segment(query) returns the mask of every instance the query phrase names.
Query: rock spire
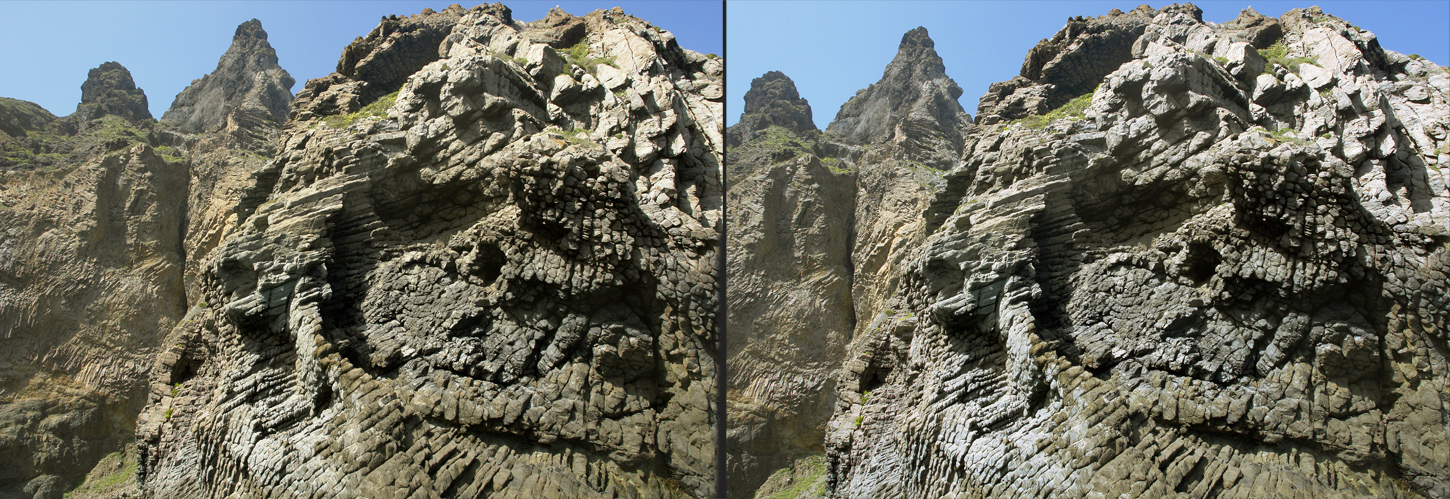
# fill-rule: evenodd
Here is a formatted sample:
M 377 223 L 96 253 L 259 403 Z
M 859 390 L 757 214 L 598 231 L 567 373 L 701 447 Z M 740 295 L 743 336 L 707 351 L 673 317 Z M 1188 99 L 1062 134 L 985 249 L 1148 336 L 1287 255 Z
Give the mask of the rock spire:
M 268 36 L 259 20 L 252 19 L 237 26 L 232 44 L 219 61 L 213 72 L 193 82 L 178 95 L 162 119 L 188 133 L 199 133 L 224 125 L 230 112 L 239 108 L 251 108 L 278 124 L 285 121 L 292 98 L 291 88 L 295 81 L 279 64 L 276 52 L 267 40 Z

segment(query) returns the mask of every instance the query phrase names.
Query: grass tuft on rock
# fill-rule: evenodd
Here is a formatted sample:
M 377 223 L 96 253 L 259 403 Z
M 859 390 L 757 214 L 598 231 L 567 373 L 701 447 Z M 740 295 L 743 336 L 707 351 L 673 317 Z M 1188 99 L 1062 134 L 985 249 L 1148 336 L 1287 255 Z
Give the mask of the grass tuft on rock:
M 601 64 L 606 64 L 612 67 L 619 68 L 613 57 L 590 57 L 587 42 L 582 40 L 577 44 L 558 52 L 565 57 L 567 63 L 579 66 L 591 74 L 595 74 L 597 67 Z
M 1317 64 L 1317 59 L 1313 57 L 1297 56 L 1299 57 L 1292 57 L 1288 55 L 1288 47 L 1281 41 L 1276 42 L 1266 49 L 1257 50 L 1259 54 L 1266 62 L 1264 68 L 1264 74 L 1273 74 L 1273 68 L 1276 64 L 1284 67 L 1297 74 L 1302 63 L 1312 63 Z
M 1089 92 L 1072 99 L 1067 103 L 1043 115 L 1031 115 L 1011 122 L 1020 123 L 1027 128 L 1036 129 L 1042 129 L 1052 122 L 1062 119 L 1068 119 L 1077 120 L 1085 117 L 1085 111 L 1091 103 L 1093 92 Z
M 103 474 L 97 475 L 89 474 L 77 488 L 64 494 L 64 498 L 91 497 L 98 497 L 103 496 L 119 488 L 134 478 L 137 468 L 137 462 L 134 455 L 134 449 L 127 452 L 114 452 L 104 457 L 96 466 L 97 470 L 111 470 Z
M 396 101 L 401 89 L 399 89 L 365 106 L 357 112 L 347 114 L 327 116 L 323 118 L 323 123 L 330 127 L 339 129 L 348 127 L 360 120 L 366 118 L 387 118 L 387 112 Z
M 797 499 L 825 497 L 827 493 L 826 486 L 827 463 L 824 456 L 813 455 L 797 460 L 794 466 L 782 468 L 771 475 L 762 491 L 770 495 L 757 494 L 757 498 L 770 499 Z M 770 485 L 785 486 L 778 489 Z

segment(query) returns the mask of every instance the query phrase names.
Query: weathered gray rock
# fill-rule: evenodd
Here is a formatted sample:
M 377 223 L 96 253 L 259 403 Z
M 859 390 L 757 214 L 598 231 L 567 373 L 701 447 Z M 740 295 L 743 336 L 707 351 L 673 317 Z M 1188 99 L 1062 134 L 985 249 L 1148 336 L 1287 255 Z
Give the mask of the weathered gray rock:
M 1291 68 L 1269 61 L 1266 77 L 1236 69 L 1251 59 L 1221 55 L 1243 47 L 1241 26 L 1207 26 L 1189 5 L 1152 14 L 1128 59 L 1101 76 L 1084 116 L 1067 116 L 1040 129 L 1002 123 L 968 129 L 962 165 L 949 172 L 923 215 L 931 234 L 909 259 L 886 311 L 852 340 L 837 389 L 837 407 L 826 437 L 834 498 L 976 497 L 1444 497 L 1450 494 L 1450 451 L 1443 387 L 1450 372 L 1443 346 L 1450 302 L 1450 194 L 1438 151 L 1450 150 L 1450 72 L 1382 50 L 1372 35 L 1315 9 L 1290 11 L 1279 19 L 1288 53 L 1332 74 L 1317 91 Z
M 186 306 L 181 284 L 183 257 L 179 250 L 187 192 L 185 165 L 162 158 L 150 144 L 137 143 L 119 151 L 92 157 L 82 164 L 64 164 L 55 171 L 5 171 L 0 188 L 0 229 L 5 242 L 0 245 L 0 330 L 7 331 L 0 340 L 0 458 L 0 494 L 73 487 L 100 458 L 126 443 L 145 398 L 145 377 L 166 331 L 178 323 Z M 26 485 L 41 476 L 55 477 L 49 481 Z
M 797 135 L 817 131 L 808 102 L 800 97 L 792 79 L 777 71 L 771 71 L 752 81 L 751 88 L 745 95 L 745 107 L 739 122 L 731 128 L 727 136 L 730 147 L 741 145 L 741 141 L 730 137 L 746 138 L 757 131 L 776 126 Z
M 411 75 L 442 56 L 440 45 L 453 31 L 465 11 L 460 5 L 454 4 L 440 13 L 430 9 L 412 16 L 387 16 L 365 37 L 359 37 L 345 48 L 335 72 L 325 77 L 309 80 L 296 97 L 290 118 L 294 120 L 309 120 L 321 116 L 354 113 L 364 105 L 398 90 Z M 497 26 L 512 24 L 511 11 L 501 4 L 478 6 L 497 13 Z
M 204 260 L 198 295 L 186 321 L 173 330 L 151 374 L 152 392 L 138 432 L 141 488 L 150 497 L 210 496 L 293 497 L 302 483 L 310 493 L 331 497 L 709 497 L 713 492 L 715 254 L 722 215 L 720 97 L 704 98 L 697 89 L 721 83 L 721 62 L 677 47 L 671 36 L 619 11 L 597 11 L 579 20 L 590 59 L 611 59 L 630 83 L 608 92 L 593 72 L 529 37 L 534 27 L 513 21 L 501 4 L 388 20 L 344 52 L 341 71 L 301 92 L 273 161 L 254 173 L 236 209 L 237 224 Z M 330 95 L 353 98 L 360 113 L 348 115 Z M 393 71 L 404 71 L 430 52 L 432 58 L 395 81 Z M 439 15 L 450 16 L 443 41 L 426 33 L 444 27 Z
M 247 108 L 256 113 L 260 113 L 277 128 L 286 120 L 292 99 L 291 87 L 296 82 L 278 63 L 276 52 L 267 41 L 267 34 L 256 18 L 238 25 L 231 45 L 219 61 L 214 71 L 193 82 L 177 96 L 160 121 L 173 125 L 182 132 L 195 134 L 223 127 L 233 110 Z
M 730 247 L 726 271 L 729 278 L 729 432 L 727 436 L 729 496 L 748 499 L 777 469 L 790 468 L 800 457 L 823 454 L 824 425 L 834 406 L 831 379 L 853 331 L 850 258 L 856 188 L 854 168 L 836 157 L 845 147 L 833 144 L 811 124 L 808 103 L 799 97 L 789 77 L 773 71 L 753 81 L 741 120 L 728 130 L 729 206 Z

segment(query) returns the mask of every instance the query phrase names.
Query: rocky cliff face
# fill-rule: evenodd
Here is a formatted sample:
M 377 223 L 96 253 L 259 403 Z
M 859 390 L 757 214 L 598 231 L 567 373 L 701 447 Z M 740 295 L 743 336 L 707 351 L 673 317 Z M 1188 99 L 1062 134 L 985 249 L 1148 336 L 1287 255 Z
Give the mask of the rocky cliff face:
M 740 122 L 729 130 L 730 214 L 729 290 L 730 468 L 732 498 L 769 494 L 780 484 L 794 480 L 819 481 L 824 478 L 820 457 L 828 418 L 835 405 L 835 378 L 850 339 L 886 308 L 908 250 L 919 245 L 925 234 L 920 216 L 943 169 L 954 163 L 961 147 L 960 132 L 971 120 L 955 99 L 961 91 L 949 77 L 924 28 L 908 31 L 881 81 L 858 93 L 842 109 L 824 134 L 811 125 L 809 105 L 799 97 L 790 79 L 774 71 L 754 81 Z
M 261 150 L 235 138 L 275 135 L 275 124 L 234 121 L 212 134 L 188 135 L 153 120 L 127 69 L 113 62 L 90 71 L 76 114 L 58 119 L 31 103 L 9 99 L 0 100 L 0 152 L 0 233 L 0 404 L 0 496 L 51 498 L 76 486 L 102 457 L 131 446 L 137 416 L 147 399 L 148 373 L 169 331 L 182 322 L 188 308 L 186 272 L 207 249 L 204 236 L 225 226 L 224 205 L 235 204 L 238 178 L 262 163 Z M 109 460 L 111 468 L 126 469 L 123 461 L 135 462 L 134 452 L 126 451 Z
M 328 497 L 373 497 L 399 495 L 522 497 L 709 497 L 713 492 L 715 251 L 721 222 L 722 61 L 679 48 L 669 33 L 615 9 L 575 18 L 560 11 L 534 24 L 515 21 L 506 7 L 495 5 L 391 18 L 345 50 L 337 73 L 311 82 L 300 92 L 274 161 L 254 174 L 236 210 L 238 225 L 203 263 L 197 304 L 171 333 L 152 375 L 151 395 L 139 429 L 141 483 L 151 497 L 242 495 L 258 497 L 295 496 L 295 483 Z
M 231 113 L 255 114 L 260 120 L 269 121 L 271 126 L 278 127 L 286 120 L 293 95 L 290 90 L 295 81 L 278 63 L 276 52 L 267 41 L 267 33 L 256 18 L 239 25 L 235 32 L 232 44 L 221 58 L 214 72 L 196 80 L 179 94 L 161 120 L 186 133 L 198 133 L 215 130 L 227 124 Z
M 729 278 L 728 355 L 729 392 L 728 472 L 731 497 L 749 498 L 771 473 L 805 456 L 821 454 L 823 426 L 833 409 L 831 375 L 837 369 L 854 325 L 851 296 L 850 242 L 852 233 L 855 174 L 846 165 L 825 151 L 836 151 L 811 121 L 809 104 L 800 99 L 790 78 L 774 71 L 752 82 L 741 121 L 728 129 L 729 211 L 727 219 L 730 234 L 727 268 Z
M 865 315 L 857 298 L 857 333 L 850 343 L 826 440 L 830 489 L 836 497 L 1259 497 L 1444 497 L 1450 494 L 1446 333 L 1450 288 L 1450 178 L 1450 74 L 1442 67 L 1381 48 L 1372 34 L 1316 9 L 1291 11 L 1275 21 L 1248 11 L 1234 23 L 1204 24 L 1196 7 L 1186 5 L 1074 20 L 1028 55 L 1020 78 L 997 86 L 982 100 L 980 123 L 964 128 L 960 163 L 947 173 L 918 219 L 929 236 L 909 253 L 879 315 Z

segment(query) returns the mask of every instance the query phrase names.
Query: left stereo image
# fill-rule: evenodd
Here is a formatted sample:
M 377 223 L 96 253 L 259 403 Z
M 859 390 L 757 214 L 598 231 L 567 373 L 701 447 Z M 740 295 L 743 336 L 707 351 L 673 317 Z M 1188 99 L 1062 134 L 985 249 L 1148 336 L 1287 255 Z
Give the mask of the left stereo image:
M 643 2 L 446 5 L 407 2 L 94 3 L 56 17 L 52 3 L 5 3 L 0 15 L 27 20 L 1 32 L 0 121 L 0 497 L 71 498 L 714 498 L 717 492 L 719 266 L 724 219 L 724 78 L 722 2 Z

